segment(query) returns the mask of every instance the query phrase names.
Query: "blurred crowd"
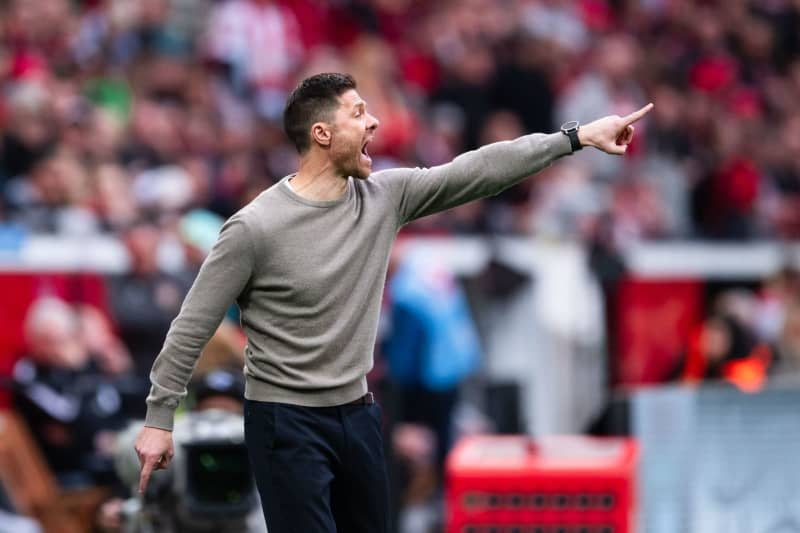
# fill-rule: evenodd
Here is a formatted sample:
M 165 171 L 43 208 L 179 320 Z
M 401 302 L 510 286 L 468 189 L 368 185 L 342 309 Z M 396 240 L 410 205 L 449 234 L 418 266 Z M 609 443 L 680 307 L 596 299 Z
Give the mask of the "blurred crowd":
M 10 0 L 0 5 L 0 218 L 10 231 L 83 235 L 107 232 L 122 234 L 144 220 L 160 231 L 163 244 L 175 239 L 181 215 L 200 208 L 227 217 L 270 184 L 296 169 L 297 158 L 281 132 L 280 119 L 285 96 L 302 76 L 321 71 L 348 71 L 357 78 L 360 92 L 383 123 L 371 149 L 378 168 L 400 165 L 436 165 L 478 145 L 535 131 L 554 131 L 562 121 L 626 113 L 650 100 L 658 103 L 654 112 L 639 128 L 636 144 L 624 159 L 586 152 L 553 166 L 541 180 L 526 182 L 497 197 L 417 222 L 418 232 L 535 232 L 556 238 L 603 239 L 618 247 L 637 239 L 686 238 L 791 238 L 800 235 L 800 164 L 795 156 L 800 150 L 800 6 L 797 1 L 627 0 L 466 0 L 434 2 L 415 0 L 40 0 Z

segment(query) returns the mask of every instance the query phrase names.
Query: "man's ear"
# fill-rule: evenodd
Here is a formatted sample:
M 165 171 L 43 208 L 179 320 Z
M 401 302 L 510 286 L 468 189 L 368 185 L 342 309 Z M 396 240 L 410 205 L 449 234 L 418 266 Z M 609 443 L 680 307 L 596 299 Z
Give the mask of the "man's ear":
M 325 147 L 330 146 L 332 134 L 330 126 L 323 122 L 315 122 L 311 128 L 311 132 L 312 140 L 321 146 Z

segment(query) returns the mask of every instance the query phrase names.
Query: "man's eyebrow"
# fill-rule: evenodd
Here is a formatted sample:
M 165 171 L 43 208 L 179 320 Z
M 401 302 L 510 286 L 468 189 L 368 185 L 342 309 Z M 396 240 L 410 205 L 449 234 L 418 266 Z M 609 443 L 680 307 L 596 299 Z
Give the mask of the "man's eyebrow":
M 353 106 L 354 109 L 359 108 L 365 109 L 366 107 L 366 103 L 363 101 L 357 101 Z

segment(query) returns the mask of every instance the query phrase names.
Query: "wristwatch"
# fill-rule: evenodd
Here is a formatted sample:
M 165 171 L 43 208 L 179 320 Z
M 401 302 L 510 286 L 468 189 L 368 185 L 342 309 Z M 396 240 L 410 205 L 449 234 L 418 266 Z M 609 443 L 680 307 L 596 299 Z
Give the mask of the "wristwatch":
M 570 141 L 571 147 L 573 153 L 577 151 L 582 149 L 583 146 L 581 144 L 578 135 L 578 131 L 580 127 L 580 123 L 577 121 L 570 121 L 563 124 L 560 129 L 562 133 L 568 137 Z

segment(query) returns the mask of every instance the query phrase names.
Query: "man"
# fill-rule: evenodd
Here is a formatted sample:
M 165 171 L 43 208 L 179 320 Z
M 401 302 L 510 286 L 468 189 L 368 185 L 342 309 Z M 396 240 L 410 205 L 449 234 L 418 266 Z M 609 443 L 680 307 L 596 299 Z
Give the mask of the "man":
M 493 144 L 460 156 L 448 164 L 428 169 L 391 169 L 371 175 L 371 160 L 367 148 L 379 124 L 357 92 L 355 80 L 344 74 L 320 74 L 304 80 L 290 95 L 284 111 L 284 127 L 301 156 L 299 171 L 269 188 L 227 221 L 173 323 L 151 373 L 152 384 L 146 421 L 135 446 L 142 465 L 140 490 L 144 489 L 153 470 L 167 467 L 173 455 L 172 428 L 174 410 L 182 398 L 198 355 L 233 301 L 240 305 L 242 325 L 247 335 L 245 433 L 269 532 L 388 532 L 387 483 L 380 432 L 380 411 L 367 390 L 365 377 L 371 366 L 382 290 L 393 240 L 402 225 L 420 217 L 501 191 L 586 144 L 614 154 L 624 154 L 633 134 L 633 124 L 651 109 L 651 104 L 625 117 L 609 116 L 579 128 L 576 123 L 555 134 L 535 134 Z

